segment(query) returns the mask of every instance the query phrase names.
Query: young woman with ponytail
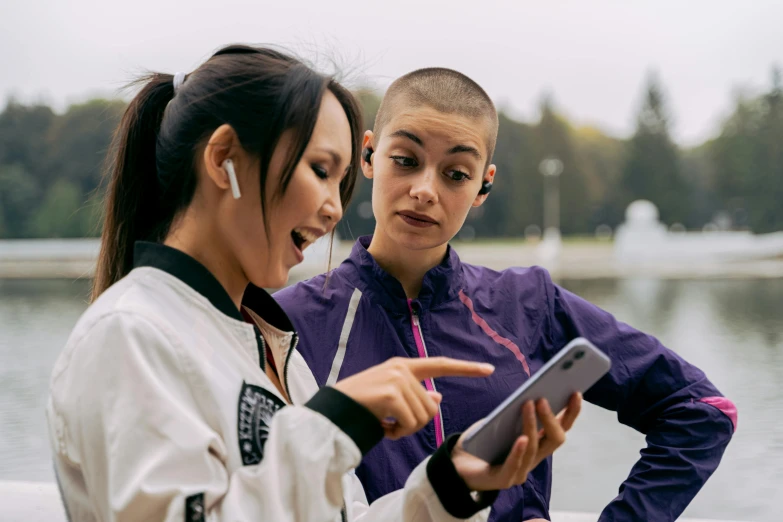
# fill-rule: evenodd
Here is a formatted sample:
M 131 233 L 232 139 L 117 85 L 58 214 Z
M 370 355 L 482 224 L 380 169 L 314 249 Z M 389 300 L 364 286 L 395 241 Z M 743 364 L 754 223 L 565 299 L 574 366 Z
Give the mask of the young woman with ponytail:
M 493 467 L 463 452 L 456 437 L 417 467 L 403 488 L 369 504 L 353 469 L 384 436 L 395 439 L 414 433 L 432 419 L 441 396 L 422 387 L 421 381 L 438 376 L 482 377 L 491 374 L 492 366 L 444 358 L 427 360 L 394 359 L 320 390 L 297 348 L 298 336 L 284 312 L 262 288 L 284 286 L 290 268 L 303 260 L 302 251 L 319 237 L 331 233 L 351 195 L 359 162 L 360 114 L 354 97 L 341 85 L 282 52 L 263 48 L 232 46 L 221 49 L 191 74 L 150 74 L 123 116 L 111 153 L 103 235 L 91 305 L 78 322 L 53 370 L 47 414 L 58 482 L 69 518 L 74 521 L 164 520 L 169 521 L 387 521 L 484 520 L 497 491 L 524 481 L 529 470 L 554 450 L 557 444 L 539 444 L 537 432 L 520 437 L 505 464 Z M 543 414 L 549 441 L 560 441 L 576 414 L 573 410 L 565 420 Z M 535 428 L 534 409 L 525 406 L 526 425 Z

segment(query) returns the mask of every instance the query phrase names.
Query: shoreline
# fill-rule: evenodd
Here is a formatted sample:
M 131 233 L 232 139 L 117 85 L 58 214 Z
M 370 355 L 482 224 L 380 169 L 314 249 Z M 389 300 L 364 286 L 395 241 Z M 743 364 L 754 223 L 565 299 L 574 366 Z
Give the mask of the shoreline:
M 37 522 L 41 521 L 54 522 L 65 522 L 66 516 L 58 489 L 56 484 L 47 482 L 0 481 L 0 499 L 4 504 L 9 522 L 23 521 L 28 522 Z M 594 521 L 598 515 L 594 513 L 559 511 L 553 511 L 551 514 L 553 522 L 583 522 Z M 732 522 L 711 519 L 681 518 L 681 522 Z
M 675 279 L 760 279 L 783 278 L 783 258 L 735 261 L 692 260 L 662 261 L 623 263 L 615 258 L 612 243 L 608 241 L 564 241 L 559 259 L 549 262 L 539 257 L 536 243 L 501 240 L 494 242 L 488 240 L 468 243 L 462 242 L 453 243 L 463 262 L 485 266 L 497 270 L 513 267 L 541 266 L 548 269 L 554 279 L 615 279 L 638 278 Z M 74 240 L 0 240 L 0 279 L 92 279 L 99 246 L 98 239 L 78 239 Z M 327 270 L 327 262 L 322 260 L 306 260 L 291 270 L 291 280 L 296 281 L 315 276 Z M 353 241 L 341 241 L 334 244 L 331 267 L 335 267 L 350 254 Z

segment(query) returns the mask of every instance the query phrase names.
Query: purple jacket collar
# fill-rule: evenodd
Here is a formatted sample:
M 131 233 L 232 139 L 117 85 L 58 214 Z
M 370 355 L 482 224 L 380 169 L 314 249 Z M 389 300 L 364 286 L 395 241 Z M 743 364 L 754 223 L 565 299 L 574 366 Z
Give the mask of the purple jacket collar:
M 409 314 L 405 292 L 399 281 L 379 266 L 367 249 L 373 236 L 362 236 L 356 242 L 349 257 L 339 271 L 365 293 L 371 294 L 376 302 L 393 314 Z M 458 255 L 452 247 L 448 246 L 447 254 L 441 264 L 428 271 L 425 275 L 419 296 L 414 301 L 424 310 L 436 308 L 441 304 L 458 298 L 459 291 L 463 286 L 463 278 L 462 265 Z

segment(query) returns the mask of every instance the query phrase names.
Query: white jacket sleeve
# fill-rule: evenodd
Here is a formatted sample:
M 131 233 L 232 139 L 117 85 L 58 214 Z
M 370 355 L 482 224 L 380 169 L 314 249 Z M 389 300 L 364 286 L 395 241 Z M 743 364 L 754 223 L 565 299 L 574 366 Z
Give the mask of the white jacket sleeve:
M 355 474 L 351 474 L 353 496 L 350 512 L 351 520 L 357 522 L 396 522 L 400 521 L 409 522 L 454 522 L 458 521 L 485 522 L 489 517 L 491 500 L 480 505 L 476 504 L 475 508 L 480 510 L 471 516 L 459 517 L 454 516 L 448 512 L 438 497 L 427 475 L 428 458 L 415 468 L 407 480 L 404 489 L 387 494 L 368 505 L 361 483 Z
M 227 441 L 223 440 L 209 405 L 199 404 L 192 394 L 190 355 L 159 322 L 126 313 L 112 313 L 98 320 L 82 338 L 74 341 L 67 364 L 72 371 L 54 370 L 49 414 L 60 459 L 81 469 L 89 499 L 98 519 L 108 521 L 152 520 L 171 521 L 199 520 L 230 521 L 322 522 L 339 519 L 344 503 L 344 476 L 359 463 L 362 453 L 374 445 L 354 419 L 362 407 L 330 387 L 317 393 L 306 406 L 284 406 L 272 417 L 261 463 L 237 467 L 229 473 Z M 384 498 L 370 506 L 359 507 L 349 520 L 411 522 L 449 521 L 456 520 L 444 511 L 422 467 L 413 473 L 398 505 Z M 349 412 L 334 404 L 342 402 L 359 408 Z
M 136 315 L 114 313 L 99 320 L 73 347 L 68 365 L 79 369 L 54 375 L 50 416 L 60 417 L 57 450 L 82 470 L 87 491 L 98 519 L 106 521 L 145 520 L 175 521 L 194 520 L 266 520 L 299 522 L 333 520 L 343 506 L 341 477 L 358 463 L 361 455 L 355 443 L 324 416 L 304 406 L 283 407 L 272 419 L 261 463 L 240 467 L 233 473 L 228 473 L 226 443 L 208 421 L 210 417 L 194 399 L 188 380 L 188 359 L 184 351 L 162 327 Z M 198 518 L 200 509 L 206 509 L 205 518 Z

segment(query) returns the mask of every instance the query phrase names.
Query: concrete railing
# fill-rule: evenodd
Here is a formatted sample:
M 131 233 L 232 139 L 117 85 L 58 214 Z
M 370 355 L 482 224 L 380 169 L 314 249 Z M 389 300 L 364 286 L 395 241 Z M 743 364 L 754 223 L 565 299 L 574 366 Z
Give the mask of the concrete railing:
M 0 518 L 4 522 L 65 522 L 66 520 L 59 493 L 55 484 L 35 482 L 6 482 L 0 481 L 0 504 L 2 511 Z M 552 512 L 552 522 L 596 522 L 598 514 L 593 513 L 561 512 Z M 703 519 L 681 519 L 682 522 L 731 522 Z

